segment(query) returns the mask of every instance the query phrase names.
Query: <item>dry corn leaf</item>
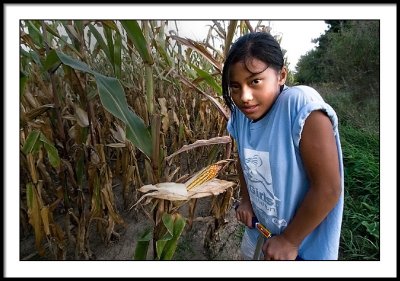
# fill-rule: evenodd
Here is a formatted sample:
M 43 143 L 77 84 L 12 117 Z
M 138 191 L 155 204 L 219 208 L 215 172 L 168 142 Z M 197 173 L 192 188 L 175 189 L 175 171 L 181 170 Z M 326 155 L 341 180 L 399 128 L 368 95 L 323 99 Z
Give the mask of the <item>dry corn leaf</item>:
M 88 127 L 89 125 L 88 115 L 86 111 L 81 108 L 77 105 L 75 105 L 75 115 L 77 122 L 80 127 Z
M 110 144 L 106 144 L 106 146 L 116 148 L 122 148 L 126 146 L 125 143 L 112 143 Z
M 230 136 L 224 136 L 220 137 L 216 137 L 209 139 L 204 139 L 198 140 L 191 144 L 187 145 L 185 145 L 177 151 L 170 155 L 165 158 L 167 162 L 168 161 L 175 156 L 183 152 L 200 147 L 205 146 L 220 144 L 224 144 L 231 143 L 231 139 Z M 218 164 L 219 162 L 215 163 Z M 226 160 L 221 160 L 224 161 Z
M 165 183 L 161 183 L 154 185 L 146 185 L 142 186 L 139 190 L 140 192 L 145 193 L 130 209 L 134 207 L 144 199 L 148 197 L 173 201 L 187 200 L 188 193 L 186 189 L 186 185 L 181 183 L 167 182 L 163 182 Z
M 32 108 L 38 108 L 40 105 L 37 101 L 36 99 L 31 92 L 27 91 L 26 91 L 23 96 L 27 101 Z
M 48 236 L 52 233 L 50 233 L 50 229 L 49 224 L 50 226 L 49 217 L 49 208 L 47 206 L 43 206 L 40 211 L 41 216 L 43 225 L 43 228 L 46 235 Z
M 148 191 L 164 192 L 180 196 L 187 197 L 188 193 L 186 189 L 186 185 L 181 183 L 169 182 L 163 182 L 165 183 L 161 183 L 154 185 L 147 185 L 143 186 L 138 190 L 143 193 L 150 192 Z
M 125 143 L 126 139 L 126 135 L 124 129 L 120 126 L 117 124 L 115 124 L 116 130 L 113 130 L 111 127 L 110 130 L 114 139 L 118 141 L 120 143 Z
M 26 116 L 26 120 L 30 121 L 36 118 L 41 115 L 47 111 L 51 108 L 54 108 L 54 104 L 46 104 L 39 107 L 33 109 L 26 113 L 25 118 Z
M 210 180 L 203 184 L 193 188 L 193 189 L 188 192 L 188 199 L 199 198 L 205 197 L 213 195 L 217 195 L 224 192 L 229 188 L 234 186 L 236 184 L 233 182 L 227 181 L 214 178 L 214 179 Z

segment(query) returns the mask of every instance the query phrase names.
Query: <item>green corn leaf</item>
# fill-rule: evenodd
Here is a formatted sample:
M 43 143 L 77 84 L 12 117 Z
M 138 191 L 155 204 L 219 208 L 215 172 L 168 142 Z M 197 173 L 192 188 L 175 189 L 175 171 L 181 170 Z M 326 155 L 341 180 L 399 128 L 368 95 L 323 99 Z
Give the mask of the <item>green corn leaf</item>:
M 60 41 L 64 43 L 66 47 L 67 47 L 72 51 L 79 57 L 82 59 L 83 59 L 83 57 L 81 53 L 72 45 L 67 42 L 68 39 L 68 37 L 64 36 L 60 36 L 57 31 L 50 26 L 48 25 L 44 22 L 43 25 L 46 30 L 51 34 L 58 38 L 59 38 Z M 65 39 L 66 37 L 67 39 Z
M 158 40 L 153 40 L 153 44 L 158 52 L 170 68 L 172 64 L 170 57 L 169 57 L 161 43 L 158 42 Z
M 107 41 L 108 51 L 110 62 L 114 69 L 114 43 L 112 37 L 112 31 L 108 26 L 104 26 L 103 29 L 106 40 Z
M 105 42 L 102 36 L 99 32 L 97 28 L 96 27 L 92 25 L 88 25 L 89 30 L 91 31 L 97 42 L 100 46 L 101 50 L 103 50 L 103 51 L 109 60 L 111 61 L 110 56 L 109 50 L 106 43 Z
M 36 152 L 39 150 L 40 144 L 39 138 L 41 133 L 38 131 L 31 131 L 26 139 L 25 143 L 22 149 L 21 149 L 24 154 L 27 155 L 30 153 Z
M 142 119 L 132 112 L 128 107 L 125 95 L 122 87 L 118 80 L 114 78 L 110 78 L 99 74 L 96 74 L 95 76 L 99 91 L 100 98 L 103 105 L 108 111 L 127 125 L 127 131 L 126 136 L 136 147 L 149 157 L 152 155 L 152 145 L 151 136 Z
M 184 218 L 179 214 L 175 214 L 173 218 L 173 235 L 172 239 L 168 240 L 164 248 L 160 259 L 163 260 L 171 260 L 176 250 L 177 245 L 179 238 L 181 235 L 184 229 L 186 223 Z
M 28 209 L 32 209 L 33 203 L 33 184 L 30 182 L 26 184 L 27 203 Z
M 42 62 L 39 55 L 36 51 L 32 50 L 29 51 L 29 52 L 31 56 L 33 61 L 41 68 L 43 67 L 42 64 Z
M 158 240 L 156 242 L 157 259 L 161 260 L 162 258 L 165 254 L 163 254 L 164 250 L 164 248 L 167 244 L 167 242 L 171 240 L 173 237 L 173 219 L 171 214 L 165 213 L 162 216 L 162 221 L 164 228 L 165 232 L 163 236 Z
M 222 95 L 222 89 L 212 76 L 207 72 L 199 68 L 192 64 L 191 65 L 196 71 L 198 75 L 206 81 L 208 85 L 212 87 L 218 94 L 218 95 Z
M 121 36 L 119 32 L 117 32 L 116 34 L 115 32 L 114 49 L 114 69 L 115 75 L 119 80 L 121 77 L 121 51 L 122 41 Z
M 57 55 L 63 63 L 75 69 L 89 73 L 95 76 L 101 102 L 104 107 L 112 114 L 126 124 L 127 128 L 127 138 L 140 150 L 150 158 L 152 154 L 152 145 L 151 136 L 142 119 L 139 117 L 129 109 L 124 91 L 118 79 L 105 76 L 92 70 L 84 63 L 57 51 Z
M 157 258 L 155 259 L 160 260 L 161 260 L 162 253 L 167 242 L 167 238 L 163 238 L 161 239 L 156 241 L 156 246 Z M 168 238 L 171 239 L 171 238 L 172 237 Z
M 53 71 L 59 66 L 61 62 L 55 50 L 51 50 L 47 55 L 44 62 L 43 61 L 43 66 L 45 71 Z
M 56 53 L 63 64 L 67 65 L 71 67 L 80 71 L 86 72 L 94 75 L 96 72 L 90 69 L 86 63 L 85 65 L 85 63 L 75 59 L 59 51 L 56 51 Z
M 38 47 L 42 47 L 43 45 L 43 37 L 39 27 L 35 25 L 34 21 L 33 21 L 27 20 L 29 21 L 26 21 L 28 29 L 28 32 L 30 36 L 34 42 Z
M 60 39 L 61 39 L 61 37 L 57 31 L 50 26 L 44 22 L 43 25 L 45 27 L 46 31 L 47 31 L 54 36 Z
M 155 62 L 154 61 L 147 47 L 147 42 L 137 21 L 129 20 L 122 20 L 121 23 L 124 28 L 125 29 L 130 40 L 132 41 L 144 62 L 150 65 L 151 65 Z
M 146 260 L 147 255 L 150 242 L 152 239 L 152 231 L 153 230 L 149 229 L 144 232 L 144 233 L 139 239 L 136 246 L 134 256 L 134 260 Z
M 162 218 L 163 223 L 165 226 L 167 230 L 168 236 L 172 235 L 173 233 L 174 221 L 172 215 L 168 213 L 163 213 Z
M 25 86 L 28 79 L 27 75 L 21 70 L 20 73 L 20 99 L 22 98 L 25 92 Z
M 106 26 L 118 32 L 119 32 L 119 31 L 118 27 L 114 21 L 110 20 L 101 20 L 101 24 L 102 22 L 103 26 Z
M 42 142 L 47 152 L 48 157 L 51 165 L 55 168 L 59 167 L 60 163 L 60 158 L 58 154 L 58 152 L 54 145 L 46 138 L 44 134 L 41 133 L 40 135 L 40 139 Z

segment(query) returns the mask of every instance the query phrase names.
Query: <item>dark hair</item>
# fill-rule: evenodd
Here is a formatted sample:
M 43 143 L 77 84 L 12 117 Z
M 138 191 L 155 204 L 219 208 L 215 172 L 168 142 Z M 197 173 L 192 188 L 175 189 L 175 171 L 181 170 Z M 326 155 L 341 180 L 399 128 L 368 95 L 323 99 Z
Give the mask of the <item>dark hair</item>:
M 247 62 L 254 58 L 264 62 L 270 67 L 278 71 L 283 68 L 284 62 L 283 54 L 279 44 L 271 34 L 264 32 L 253 32 L 244 35 L 237 39 L 231 46 L 223 67 L 222 78 L 222 83 L 223 97 L 225 102 L 232 112 L 234 105 L 229 92 L 230 67 L 237 62 Z

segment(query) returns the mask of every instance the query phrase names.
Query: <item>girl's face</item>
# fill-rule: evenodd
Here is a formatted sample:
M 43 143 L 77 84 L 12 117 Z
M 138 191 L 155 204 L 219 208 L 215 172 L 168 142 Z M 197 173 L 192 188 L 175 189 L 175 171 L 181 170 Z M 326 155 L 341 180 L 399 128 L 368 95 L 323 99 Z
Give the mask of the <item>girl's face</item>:
M 272 106 L 280 92 L 280 86 L 285 83 L 287 75 L 287 69 L 284 67 L 278 72 L 263 62 L 257 59 L 252 59 L 245 65 L 244 61 L 233 64 L 230 69 L 230 82 L 229 87 L 232 99 L 237 107 L 251 120 L 256 120 L 263 116 Z

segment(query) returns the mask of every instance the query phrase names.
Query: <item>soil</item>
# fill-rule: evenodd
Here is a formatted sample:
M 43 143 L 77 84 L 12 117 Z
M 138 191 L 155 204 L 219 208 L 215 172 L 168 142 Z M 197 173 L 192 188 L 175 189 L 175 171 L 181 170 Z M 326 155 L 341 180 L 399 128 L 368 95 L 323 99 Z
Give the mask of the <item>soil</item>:
M 224 219 L 218 221 L 209 214 L 212 197 L 206 197 L 204 198 L 199 198 L 196 206 L 194 219 L 191 228 L 187 223 L 179 240 L 173 260 L 180 260 L 184 261 L 189 260 L 195 261 L 214 260 L 240 260 L 240 247 L 241 237 L 243 233 L 243 226 L 236 220 L 234 209 L 230 208 Z M 116 187 L 115 193 L 119 212 L 125 222 L 125 226 L 120 225 L 115 228 L 117 235 L 113 235 L 110 243 L 105 244 L 98 234 L 94 227 L 90 227 L 89 238 L 89 248 L 93 254 L 90 258 L 91 260 L 114 261 L 128 261 L 133 259 L 136 244 L 135 242 L 145 229 L 152 225 L 151 220 L 146 216 L 144 212 L 132 209 L 131 211 L 122 210 L 120 200 L 117 195 L 122 193 Z M 40 256 L 35 248 L 33 230 L 28 233 L 21 231 L 20 238 L 20 260 L 55 260 L 48 255 Z M 66 258 L 68 260 L 75 260 L 73 246 L 70 246 Z M 152 256 L 151 245 L 149 248 L 148 261 Z M 181 215 L 185 216 L 185 208 L 182 208 Z

